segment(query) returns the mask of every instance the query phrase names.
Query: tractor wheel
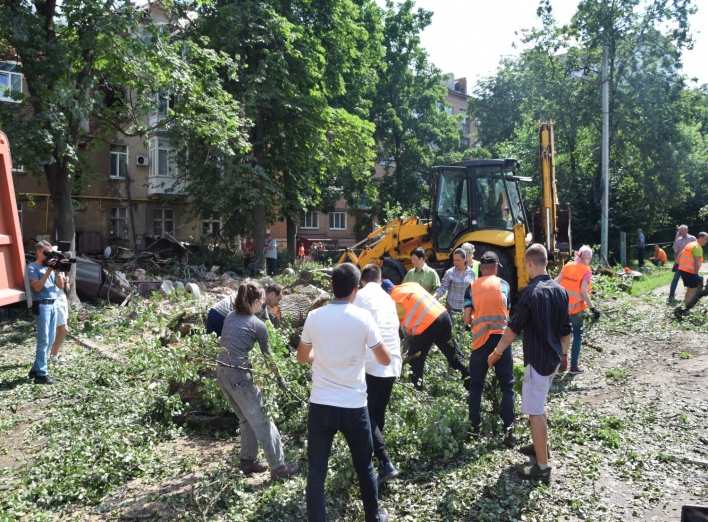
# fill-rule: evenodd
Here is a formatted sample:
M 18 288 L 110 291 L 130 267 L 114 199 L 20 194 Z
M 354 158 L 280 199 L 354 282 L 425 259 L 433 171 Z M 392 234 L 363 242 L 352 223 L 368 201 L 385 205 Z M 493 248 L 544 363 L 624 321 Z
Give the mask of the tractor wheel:
M 395 259 L 385 258 L 381 267 L 382 275 L 381 274 L 382 279 L 388 279 L 395 285 L 399 285 L 401 284 L 406 273 L 404 265 Z
M 497 276 L 504 280 L 510 285 L 511 300 L 516 301 L 518 285 L 516 265 L 514 264 L 513 249 L 505 249 L 492 245 L 479 243 L 475 245 L 474 259 L 479 260 L 485 252 L 492 251 L 496 253 L 499 259 L 501 265 L 498 269 Z

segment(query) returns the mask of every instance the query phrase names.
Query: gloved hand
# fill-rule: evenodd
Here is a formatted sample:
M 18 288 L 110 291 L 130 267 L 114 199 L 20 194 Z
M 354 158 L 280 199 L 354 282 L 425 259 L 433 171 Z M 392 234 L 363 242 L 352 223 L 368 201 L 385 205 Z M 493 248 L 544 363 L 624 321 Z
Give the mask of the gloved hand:
M 600 319 L 601 315 L 602 315 L 600 311 L 595 308 L 591 308 L 591 311 L 593 315 L 594 321 L 596 322 Z
M 277 381 L 278 385 L 282 388 L 286 388 L 286 382 L 281 376 L 277 377 Z

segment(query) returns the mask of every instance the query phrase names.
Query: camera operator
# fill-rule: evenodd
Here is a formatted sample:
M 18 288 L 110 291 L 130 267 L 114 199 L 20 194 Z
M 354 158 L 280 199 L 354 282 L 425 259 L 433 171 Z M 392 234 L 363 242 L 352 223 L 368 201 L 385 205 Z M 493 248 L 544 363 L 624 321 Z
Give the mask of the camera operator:
M 63 286 L 58 279 L 57 284 L 57 298 L 54 303 L 56 312 L 56 331 L 54 343 L 52 344 L 48 362 L 57 363 L 62 363 L 66 361 L 59 356 L 59 351 L 69 331 L 68 320 L 68 315 L 69 309 L 67 295 L 70 289 L 69 276 L 61 272 L 57 273 L 64 278 Z
M 66 277 L 56 269 L 57 259 L 46 259 L 47 266 L 44 266 L 45 256 L 44 251 L 53 249 L 47 241 L 40 241 L 35 246 L 37 257 L 36 261 L 27 265 L 26 270 L 32 296 L 32 310 L 36 320 L 37 330 L 37 340 L 35 361 L 27 376 L 34 379 L 35 384 L 54 384 L 55 382 L 47 372 L 47 359 L 50 347 L 54 344 L 56 330 L 56 311 L 54 305 L 57 296 L 57 288 L 63 288 L 66 281 Z

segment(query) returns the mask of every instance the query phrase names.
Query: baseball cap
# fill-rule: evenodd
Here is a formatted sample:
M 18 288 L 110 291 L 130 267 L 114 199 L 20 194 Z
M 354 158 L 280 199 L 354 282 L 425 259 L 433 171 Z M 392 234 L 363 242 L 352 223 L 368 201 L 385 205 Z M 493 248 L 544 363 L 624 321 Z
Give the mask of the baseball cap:
M 384 279 L 381 284 L 382 289 L 388 293 L 393 289 L 395 285 L 388 279 Z
M 499 267 L 504 267 L 499 261 L 498 255 L 492 251 L 486 251 L 482 256 L 480 260 L 480 264 L 493 264 L 495 263 L 499 265 Z

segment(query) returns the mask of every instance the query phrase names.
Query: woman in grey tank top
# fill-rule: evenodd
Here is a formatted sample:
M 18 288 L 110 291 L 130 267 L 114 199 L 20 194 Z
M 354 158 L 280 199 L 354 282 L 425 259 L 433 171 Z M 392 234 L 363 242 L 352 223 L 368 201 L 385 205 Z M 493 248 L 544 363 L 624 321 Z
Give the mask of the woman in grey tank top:
M 234 311 L 230 312 L 224 322 L 220 345 L 226 351 L 218 357 L 217 380 L 222 391 L 239 419 L 241 438 L 241 451 L 240 470 L 246 474 L 271 470 L 271 478 L 279 478 L 291 475 L 298 471 L 298 463 L 285 463 L 282 445 L 279 433 L 274 423 L 266 417 L 262 394 L 253 381 L 249 355 L 257 341 L 265 358 L 271 357 L 266 325 L 254 315 L 260 309 L 264 299 L 264 291 L 258 283 L 241 283 L 234 304 Z M 259 462 L 256 458 L 259 444 L 263 449 L 268 463 Z

